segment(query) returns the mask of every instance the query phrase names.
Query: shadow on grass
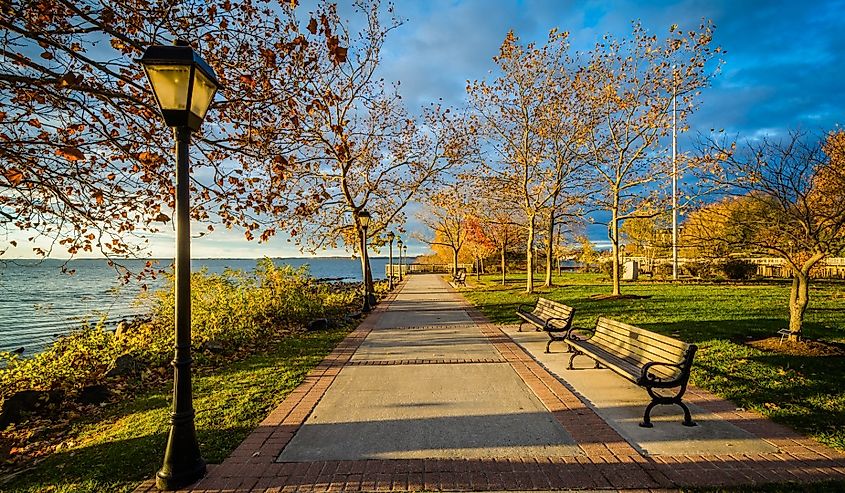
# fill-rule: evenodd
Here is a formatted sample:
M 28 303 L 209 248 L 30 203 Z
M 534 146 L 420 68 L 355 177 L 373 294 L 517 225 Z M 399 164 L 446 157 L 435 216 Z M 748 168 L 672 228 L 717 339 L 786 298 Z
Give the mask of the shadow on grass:
M 25 471 L 6 484 L 0 484 L 0 491 L 43 491 L 47 485 L 54 491 L 108 492 L 131 491 L 138 482 L 151 478 L 161 466 L 167 438 L 167 433 L 156 433 L 136 438 L 112 441 L 55 453 L 39 464 L 37 468 Z M 199 430 L 197 434 L 201 450 L 210 442 L 229 442 L 233 436 L 245 437 L 252 429 L 243 427 L 225 429 Z
M 87 444 L 51 454 L 44 460 L 0 486 L 0 491 L 51 492 L 80 491 L 84 492 L 129 491 L 140 481 L 152 477 L 161 465 L 166 444 L 169 419 L 171 383 L 167 383 L 125 402 L 109 408 L 102 413 L 74 423 L 64 440 Z M 197 434 L 201 452 L 208 463 L 221 463 L 263 419 L 348 332 L 345 328 L 336 330 L 299 334 L 283 340 L 267 351 L 216 369 L 202 369 L 194 376 L 193 387 Z

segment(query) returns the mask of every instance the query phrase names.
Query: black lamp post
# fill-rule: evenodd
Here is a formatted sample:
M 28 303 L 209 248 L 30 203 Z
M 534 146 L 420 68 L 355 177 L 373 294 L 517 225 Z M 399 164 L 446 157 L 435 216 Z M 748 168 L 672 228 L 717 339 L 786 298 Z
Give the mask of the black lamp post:
M 403 274 L 402 255 L 402 251 L 403 243 L 400 237 L 397 242 L 398 251 L 399 255 L 399 281 L 402 282 L 403 280 Z
M 363 267 L 364 299 L 362 311 L 366 313 L 372 310 L 368 280 L 369 264 L 367 249 L 367 231 L 371 217 L 365 209 L 358 214 L 359 221 L 362 231 L 362 253 Z
M 169 436 L 163 464 L 156 476 L 157 488 L 164 490 L 178 489 L 195 482 L 205 475 L 206 465 L 200 453 L 195 430 L 191 380 L 191 354 L 190 221 L 188 158 L 191 133 L 200 127 L 219 85 L 213 70 L 185 41 L 176 41 L 174 46 L 149 46 L 140 61 L 143 65 L 166 125 L 174 129 L 177 162 L 176 173 L 175 335 L 174 378 L 173 400 Z
M 389 288 L 391 291 L 394 287 L 393 280 L 393 258 L 392 247 L 395 235 L 392 231 L 387 233 L 387 237 L 389 241 L 389 267 L 388 272 L 389 284 Z
M 407 270 L 408 269 L 407 254 L 407 244 L 406 244 L 402 246 L 403 250 L 403 256 L 406 269 Z

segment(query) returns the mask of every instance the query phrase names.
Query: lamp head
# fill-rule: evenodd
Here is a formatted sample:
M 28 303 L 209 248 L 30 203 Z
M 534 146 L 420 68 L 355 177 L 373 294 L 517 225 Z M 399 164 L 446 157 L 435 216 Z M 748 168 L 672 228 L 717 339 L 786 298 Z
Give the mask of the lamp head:
M 395 237 L 395 233 L 394 233 L 391 231 L 387 233 L 387 237 L 390 242 L 394 242 L 393 241 Z
M 188 127 L 195 132 L 200 128 L 220 84 L 212 68 L 185 41 L 177 40 L 173 46 L 153 45 L 147 48 L 139 62 L 143 65 L 165 123 L 170 127 Z
M 371 220 L 371 216 L 370 215 L 366 210 L 362 210 L 358 215 L 358 218 L 360 222 L 362 228 L 365 230 L 368 228 Z

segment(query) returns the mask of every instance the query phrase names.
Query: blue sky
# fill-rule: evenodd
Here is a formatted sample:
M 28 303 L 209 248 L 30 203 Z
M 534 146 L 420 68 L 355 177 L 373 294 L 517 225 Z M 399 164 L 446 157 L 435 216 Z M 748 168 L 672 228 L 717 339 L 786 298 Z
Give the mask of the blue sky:
M 604 32 L 622 35 L 630 31 L 630 21 L 639 19 L 648 30 L 663 36 L 672 23 L 693 27 L 706 17 L 716 22 L 715 42 L 727 50 L 721 72 L 702 96 L 702 108 L 691 119 L 691 132 L 680 140 L 681 147 L 697 131 L 721 129 L 744 138 L 781 133 L 790 128 L 801 127 L 809 130 L 828 129 L 845 122 L 845 0 L 816 1 L 692 0 L 673 2 L 649 1 L 458 0 L 396 0 L 396 11 L 406 22 L 387 38 L 381 71 L 386 80 L 401 80 L 400 90 L 411 109 L 442 98 L 446 104 L 460 106 L 464 103 L 466 81 L 484 78 L 493 67 L 492 59 L 508 30 L 513 29 L 523 42 L 542 41 L 553 26 L 570 33 L 575 49 L 589 49 Z M 264 245 L 245 241 L 240 231 L 219 231 L 193 242 L 194 257 L 300 256 L 298 248 L 283 235 Z M 172 232 L 151 239 L 153 256 L 172 256 Z M 607 236 L 599 226 L 589 229 L 591 239 L 601 243 Z M 411 240 L 408 253 L 422 253 L 427 249 Z M 8 252 L 13 256 L 28 256 L 29 248 Z M 330 251 L 323 254 L 344 255 L 344 251 Z M 408 227 L 412 232 L 417 226 L 412 222 Z M 349 12 L 348 6 L 342 6 L 341 12 Z

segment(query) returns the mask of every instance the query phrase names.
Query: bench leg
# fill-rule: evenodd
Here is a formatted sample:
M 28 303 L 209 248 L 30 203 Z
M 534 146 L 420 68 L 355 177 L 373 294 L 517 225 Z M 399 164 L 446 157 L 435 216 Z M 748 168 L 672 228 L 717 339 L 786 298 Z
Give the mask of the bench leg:
M 522 332 L 522 328 L 524 323 L 525 323 L 523 320 L 522 323 L 521 321 L 518 329 L 518 332 Z
M 569 361 L 568 367 L 569 371 L 574 369 L 573 364 L 575 357 L 580 355 L 584 355 L 585 354 L 581 352 L 576 349 L 573 348 Z M 598 363 L 596 360 L 596 367 L 598 367 Z
M 684 426 L 693 427 L 698 425 L 692 420 L 690 411 L 686 404 L 680 400 L 676 403 L 683 409 L 684 413 L 684 422 L 682 423 Z
M 665 405 L 676 404 L 684 411 L 684 420 L 682 424 L 689 427 L 698 426 L 692 419 L 690 411 L 686 404 L 681 399 L 684 392 L 683 390 L 676 396 L 669 397 L 656 394 L 650 387 L 646 387 L 647 391 L 652 398 L 652 402 L 645 409 L 643 420 L 639 426 L 646 428 L 651 428 L 653 425 L 650 420 L 650 414 L 654 407 L 658 405 Z
M 545 353 L 550 353 L 550 346 L 552 342 L 559 341 L 565 341 L 565 337 L 563 338 L 555 338 L 551 332 L 547 332 L 547 335 L 548 333 L 550 339 L 546 347 Z M 567 345 L 567 352 L 571 352 L 571 349 L 569 345 Z
M 650 414 L 653 409 L 659 402 L 655 400 L 651 400 L 653 401 L 646 407 L 644 414 L 643 421 L 639 425 L 640 427 L 647 428 L 652 428 L 653 426 L 650 420 Z

